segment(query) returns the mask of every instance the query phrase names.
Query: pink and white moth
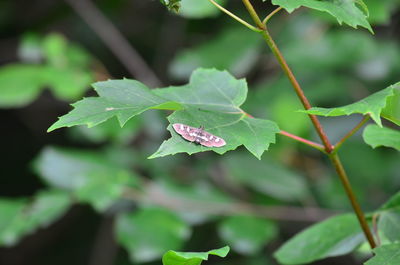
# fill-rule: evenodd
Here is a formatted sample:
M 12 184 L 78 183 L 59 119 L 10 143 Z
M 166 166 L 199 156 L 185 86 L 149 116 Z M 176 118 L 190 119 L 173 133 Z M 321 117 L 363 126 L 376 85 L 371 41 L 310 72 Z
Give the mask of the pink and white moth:
M 226 144 L 225 140 L 220 137 L 214 135 L 203 130 L 203 127 L 197 128 L 186 125 L 179 123 L 174 123 L 173 126 L 174 130 L 179 134 L 185 139 L 188 141 L 208 147 L 221 147 L 225 145 L 227 145 Z

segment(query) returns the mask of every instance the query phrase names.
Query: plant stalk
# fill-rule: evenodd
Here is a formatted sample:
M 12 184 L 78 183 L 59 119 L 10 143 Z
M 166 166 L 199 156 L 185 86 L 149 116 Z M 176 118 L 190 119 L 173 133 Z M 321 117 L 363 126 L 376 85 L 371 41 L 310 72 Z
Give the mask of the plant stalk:
M 357 201 L 346 173 L 340 160 L 336 152 L 334 152 L 334 146 L 332 146 L 317 117 L 309 114 L 309 116 L 325 148 L 325 151 L 328 155 L 335 169 L 338 174 L 344 188 L 358 219 L 365 236 L 368 241 L 371 248 L 375 248 L 376 244 L 361 208 Z M 308 100 L 294 75 L 276 44 L 269 33 L 267 28 L 260 19 L 249 0 L 242 0 L 242 1 L 256 25 L 264 31 L 260 32 L 275 56 L 282 68 L 285 74 L 286 74 L 295 90 L 295 91 L 304 107 L 307 110 L 311 108 L 311 105 Z
M 310 109 L 311 105 L 294 75 L 276 44 L 270 35 L 266 28 L 261 34 L 272 51 L 282 68 L 284 72 L 287 76 L 293 87 L 302 104 L 306 110 Z M 326 134 L 323 129 L 321 124 L 318 119 L 315 115 L 308 114 L 324 146 L 327 153 L 331 153 L 333 151 L 333 147 L 330 142 Z
M 337 153 L 331 153 L 329 157 L 337 172 L 344 188 L 347 195 L 352 205 L 353 209 L 356 214 L 365 236 L 369 243 L 372 249 L 376 247 L 376 244 L 370 229 L 368 225 L 362 210 L 352 190 L 350 182 Z

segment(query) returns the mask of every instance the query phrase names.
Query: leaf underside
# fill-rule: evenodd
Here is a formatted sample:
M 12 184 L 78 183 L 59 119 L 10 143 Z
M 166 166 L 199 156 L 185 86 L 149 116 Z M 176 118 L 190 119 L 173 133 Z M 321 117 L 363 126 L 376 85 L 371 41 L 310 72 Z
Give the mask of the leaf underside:
M 273 254 L 281 264 L 306 264 L 319 259 L 347 254 L 354 249 L 364 241 L 364 237 L 361 231 L 356 217 L 351 214 L 345 214 L 330 218 L 322 222 L 308 228 L 293 237 L 282 246 Z
M 374 33 L 367 19 L 368 15 L 368 10 L 366 6 L 362 0 L 324 0 L 320 1 L 316 0 L 272 0 L 272 4 L 280 6 L 284 8 L 290 13 L 296 9 L 302 6 L 312 9 L 328 13 L 337 19 L 340 24 L 344 23 L 352 27 L 357 28 L 357 26 L 361 26 L 367 29 L 372 33 Z
M 217 148 L 209 148 L 186 141 L 169 126 L 168 127 L 172 137 L 163 143 L 160 147 L 150 158 L 154 158 L 184 152 L 191 154 L 211 150 L 221 154 L 243 145 L 254 155 L 259 159 L 270 144 L 275 142 L 275 134 L 279 132 L 278 126 L 272 121 L 248 117 L 240 107 L 246 99 L 247 93 L 247 85 L 244 79 L 238 80 L 225 71 L 218 71 L 214 69 L 199 69 L 193 73 L 188 84 L 183 86 L 151 90 L 141 83 L 134 80 L 111 80 L 97 83 L 93 85 L 99 97 L 86 98 L 74 104 L 71 112 L 59 118 L 59 120 L 50 127 L 48 131 L 63 127 L 69 127 L 77 125 L 85 125 L 91 127 L 101 123 L 113 117 L 117 118 L 122 127 L 129 119 L 150 109 L 161 109 L 174 111 L 168 118 L 170 123 L 182 123 L 192 127 L 204 126 L 205 131 L 224 139 L 227 145 Z
M 208 260 L 208 256 L 211 255 L 215 255 L 221 257 L 226 257 L 230 249 L 228 246 L 226 246 L 221 248 L 208 251 L 209 252 L 179 252 L 173 251 L 171 250 L 164 254 L 163 258 L 162 259 L 163 265 L 200 265 L 203 260 Z
M 394 243 L 392 244 L 384 245 L 377 248 L 372 251 L 375 253 L 375 256 L 365 263 L 363 264 L 368 265 L 395 265 L 400 264 L 400 243 Z
M 396 83 L 363 99 L 354 103 L 345 106 L 333 108 L 326 108 L 314 107 L 308 110 L 298 110 L 302 112 L 315 115 L 326 116 L 341 116 L 346 115 L 357 114 L 370 115 L 373 120 L 382 128 L 381 115 L 382 113 L 386 113 L 393 118 L 391 120 L 397 120 L 393 113 L 395 108 L 399 108 L 400 102 L 393 102 L 393 98 L 397 97 L 397 94 L 400 89 L 400 83 Z

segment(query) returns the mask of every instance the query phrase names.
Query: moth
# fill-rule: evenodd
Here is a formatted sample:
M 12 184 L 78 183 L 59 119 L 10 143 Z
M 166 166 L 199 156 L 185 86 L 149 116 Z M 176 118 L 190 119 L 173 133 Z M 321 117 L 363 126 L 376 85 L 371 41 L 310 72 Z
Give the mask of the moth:
M 173 126 L 174 130 L 184 138 L 185 140 L 208 147 L 221 147 L 225 145 L 227 145 L 226 144 L 225 140 L 208 132 L 204 131 L 204 127 L 197 128 L 186 125 L 179 123 L 174 123 Z

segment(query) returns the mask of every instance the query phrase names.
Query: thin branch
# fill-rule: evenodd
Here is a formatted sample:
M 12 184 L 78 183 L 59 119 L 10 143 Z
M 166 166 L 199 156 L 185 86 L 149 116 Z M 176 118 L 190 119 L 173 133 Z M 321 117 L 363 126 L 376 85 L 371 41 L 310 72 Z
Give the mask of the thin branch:
M 106 16 L 89 0 L 65 0 L 74 10 L 78 14 L 109 48 L 130 73 L 134 77 L 150 86 L 156 87 L 161 85 L 161 82 L 155 74 L 140 55 L 124 37 Z
M 260 19 L 249 0 L 242 0 L 253 20 L 257 25 L 260 29 L 264 29 L 261 33 L 263 37 L 275 56 L 282 68 L 284 72 L 287 76 L 295 90 L 295 91 L 303 105 L 306 110 L 310 109 L 311 105 L 308 100 L 298 82 L 283 56 L 268 31 L 267 28 Z M 317 117 L 309 114 L 309 116 L 316 130 L 324 145 L 326 153 L 332 153 L 333 148 Z
M 368 224 L 366 220 L 363 212 L 359 204 L 351 187 L 348 177 L 338 156 L 335 152 L 329 155 L 329 156 L 338 174 L 347 195 L 352 205 L 354 212 L 355 212 L 360 224 L 365 236 L 369 243 L 372 249 L 376 247 L 376 244 Z
M 212 215 L 221 216 L 232 216 L 240 214 L 272 219 L 277 220 L 291 221 L 308 222 L 317 222 L 339 213 L 331 210 L 309 207 L 310 208 L 298 207 L 266 206 L 240 202 L 224 203 L 216 202 L 210 203 L 206 201 L 196 200 L 186 198 L 184 199 L 169 195 L 160 187 L 153 183 L 142 192 L 132 189 L 126 189 L 123 195 L 126 199 L 132 200 L 138 203 L 151 204 L 164 207 L 177 212 L 195 212 Z
M 282 54 L 281 53 L 276 44 L 270 35 L 267 29 L 261 33 L 262 34 L 266 42 L 269 46 L 277 59 L 282 68 L 284 72 L 287 76 L 291 83 L 296 93 L 304 107 L 307 110 L 311 108 L 311 104 L 309 102 L 302 89 Z M 316 116 L 309 114 L 309 116 L 319 136 L 322 141 L 324 146 L 327 153 L 331 153 L 333 151 L 333 147 L 330 142 L 321 124 Z
M 278 133 L 282 135 L 290 138 L 305 144 L 314 148 L 320 151 L 325 153 L 325 150 L 323 145 L 319 144 L 309 140 L 303 138 L 292 134 L 288 132 L 282 130 Z
M 280 7 L 279 7 L 277 8 L 270 13 L 270 14 L 266 16 L 262 22 L 265 26 L 271 18 L 277 13 L 284 8 Z
M 365 236 L 369 243 L 371 248 L 375 248 L 376 246 L 373 236 L 358 202 L 357 201 L 352 189 L 346 173 L 340 160 L 337 153 L 333 153 L 334 148 L 331 144 L 318 119 L 315 115 L 309 115 L 310 118 L 317 132 L 323 143 L 326 152 L 329 156 L 342 183 L 349 199 L 356 214 Z M 249 0 L 242 0 L 257 26 L 264 30 L 262 32 L 263 37 L 277 59 L 287 77 L 288 77 L 305 109 L 307 110 L 311 108 L 311 106 L 303 91 L 290 68 L 268 31 L 266 25 L 262 24 L 259 17 Z
M 350 137 L 358 131 L 370 118 L 370 116 L 369 115 L 365 115 L 362 120 L 351 130 L 340 140 L 338 142 L 334 147 L 334 152 L 336 153 L 344 142 Z
M 223 12 L 225 13 L 237 21 L 253 31 L 260 32 L 261 30 L 255 27 L 242 19 L 228 10 L 223 7 L 213 0 L 207 0 Z

